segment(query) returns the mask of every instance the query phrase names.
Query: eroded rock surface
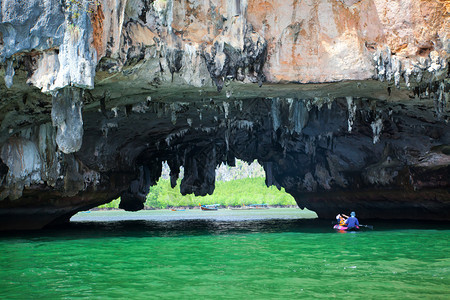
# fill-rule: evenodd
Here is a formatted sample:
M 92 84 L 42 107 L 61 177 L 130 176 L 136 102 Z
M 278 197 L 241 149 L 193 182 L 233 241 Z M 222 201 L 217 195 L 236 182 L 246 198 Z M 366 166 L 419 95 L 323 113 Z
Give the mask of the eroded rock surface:
M 47 0 L 26 2 L 8 1 L 2 4 L 0 19 L 0 55 L 4 80 L 0 87 L 0 181 L 0 229 L 39 228 L 47 224 L 66 221 L 77 211 L 96 206 L 121 196 L 121 207 L 133 211 L 141 209 L 150 185 L 155 184 L 161 173 L 161 163 L 166 160 L 171 168 L 171 182 L 175 183 L 181 165 L 186 170 L 180 191 L 204 196 L 213 192 L 216 166 L 223 162 L 233 165 L 235 157 L 248 161 L 256 159 L 265 167 L 267 184 L 286 187 L 300 205 L 316 211 L 320 217 L 330 218 L 339 211 L 357 210 L 361 218 L 450 219 L 450 160 L 449 99 L 450 7 L 447 1 L 336 1 L 170 0 L 131 0 L 67 1 Z

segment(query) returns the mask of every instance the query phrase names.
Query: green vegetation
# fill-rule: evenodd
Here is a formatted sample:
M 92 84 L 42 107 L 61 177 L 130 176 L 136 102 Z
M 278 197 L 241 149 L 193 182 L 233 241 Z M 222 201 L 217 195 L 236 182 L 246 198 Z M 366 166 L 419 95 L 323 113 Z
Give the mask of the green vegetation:
M 99 0 L 63 0 L 62 3 L 64 9 L 67 16 L 68 25 L 68 29 L 70 30 L 72 37 L 77 38 L 79 33 L 80 29 L 76 24 L 78 19 L 81 15 L 86 13 L 91 16 L 95 11 L 95 9 L 101 5 Z
M 119 204 L 121 199 L 120 197 L 106 204 L 98 206 L 100 208 L 118 208 L 119 206 Z
M 170 186 L 170 181 L 167 179 L 160 179 L 156 185 L 151 188 L 144 206 L 151 208 L 164 208 L 181 206 L 190 207 L 206 204 L 220 204 L 226 206 L 236 206 L 263 203 L 270 205 L 296 205 L 294 198 L 283 190 L 280 191 L 274 186 L 267 188 L 262 177 L 257 178 L 251 178 L 239 179 L 225 182 L 221 181 L 216 182 L 215 190 L 213 195 L 208 195 L 204 197 L 197 197 L 193 195 L 181 196 L 179 187 L 180 179 L 174 190 Z M 100 206 L 100 208 L 105 208 L 110 207 L 117 208 L 121 199 L 116 199 L 110 203 Z

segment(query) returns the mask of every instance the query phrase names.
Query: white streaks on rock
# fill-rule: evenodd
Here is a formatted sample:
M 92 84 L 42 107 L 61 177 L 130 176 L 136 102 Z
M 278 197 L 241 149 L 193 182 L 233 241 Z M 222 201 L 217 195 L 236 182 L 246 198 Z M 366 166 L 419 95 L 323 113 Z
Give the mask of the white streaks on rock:
M 373 144 L 376 144 L 380 139 L 381 129 L 382 131 L 383 126 L 383 122 L 380 116 L 376 120 L 371 123 L 371 126 L 373 134 Z
M 353 97 L 349 96 L 350 97 L 346 97 L 347 102 L 348 114 L 348 131 L 349 133 L 352 131 L 352 127 L 355 119 L 356 109 L 356 104 L 354 104 L 353 99 Z
M 14 68 L 13 65 L 13 60 L 11 59 L 7 61 L 7 65 L 5 74 L 4 78 L 6 87 L 9 88 L 11 88 L 13 84 L 13 78 L 15 74 Z

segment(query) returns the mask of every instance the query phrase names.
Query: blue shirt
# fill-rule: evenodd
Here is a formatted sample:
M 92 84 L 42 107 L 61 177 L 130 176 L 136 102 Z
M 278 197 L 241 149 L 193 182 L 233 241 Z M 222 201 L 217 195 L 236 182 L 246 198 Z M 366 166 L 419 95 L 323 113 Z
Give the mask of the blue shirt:
M 359 226 L 359 222 L 357 218 L 355 217 L 350 217 L 345 221 L 345 225 L 346 224 L 348 228 L 352 228 L 356 226 Z

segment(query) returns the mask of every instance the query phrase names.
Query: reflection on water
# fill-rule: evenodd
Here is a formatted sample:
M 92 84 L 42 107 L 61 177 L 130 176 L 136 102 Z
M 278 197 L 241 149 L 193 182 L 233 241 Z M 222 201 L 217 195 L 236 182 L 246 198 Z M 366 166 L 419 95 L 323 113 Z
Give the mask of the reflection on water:
M 447 299 L 450 282 L 450 260 L 448 249 L 450 238 L 450 224 L 431 222 L 386 222 L 363 220 L 374 227 L 373 231 L 340 234 L 333 231 L 331 221 L 301 218 L 305 212 L 297 210 L 275 211 L 268 210 L 259 213 L 270 215 L 269 219 L 257 218 L 257 212 L 248 213 L 248 220 L 242 212 L 223 212 L 218 214 L 195 212 L 188 217 L 180 212 L 155 212 L 130 215 L 126 212 L 120 220 L 121 212 L 95 212 L 78 214 L 67 227 L 30 232 L 1 233 L 0 238 L 0 299 L 6 299 L 218 299 L 302 299 L 346 297 L 350 299 L 419 299 Z
M 94 230 L 112 234 L 129 233 L 160 236 L 217 234 L 248 233 L 271 233 L 282 232 L 327 233 L 333 232 L 334 220 L 320 220 L 315 213 L 311 211 L 289 208 L 279 209 L 245 210 L 232 210 L 224 209 L 216 211 L 207 211 L 195 210 L 177 211 L 161 210 L 133 212 L 117 211 L 98 211 L 86 213 L 79 213 L 72 218 L 70 223 L 64 230 L 85 231 Z M 450 229 L 450 222 L 431 222 L 400 220 L 396 221 L 368 220 L 360 220 L 360 223 L 372 225 L 376 231 L 415 229 Z
M 62 227 L 56 228 L 49 228 L 39 231 L 0 233 L 0 236 L 60 236 L 66 238 L 109 236 L 144 236 L 165 237 L 232 234 L 297 232 L 306 233 L 333 233 L 334 220 L 325 220 L 317 219 L 315 213 L 306 210 L 292 209 L 271 209 L 267 210 L 244 211 L 222 210 L 211 212 L 203 212 L 199 210 L 173 212 L 168 210 L 146 211 L 135 213 L 120 211 L 95 211 L 87 213 L 79 213 L 72 218 L 70 223 Z M 431 222 L 400 220 L 396 221 L 367 220 L 360 221 L 375 227 L 373 231 L 390 231 L 414 229 L 450 230 L 450 222 Z M 372 231 L 368 229 L 358 233 Z
M 165 237 L 211 235 L 243 234 L 252 233 L 277 233 L 292 232 L 318 234 L 334 232 L 331 221 L 315 219 L 301 219 L 295 220 L 273 219 L 271 220 L 229 221 L 199 220 L 157 221 L 135 220 L 104 222 L 73 222 L 63 230 L 65 235 L 71 232 L 96 237 L 99 233 L 103 236 L 121 236 L 121 235 Z M 428 222 L 402 221 L 389 222 L 371 221 L 375 231 L 393 231 L 417 229 L 450 230 L 450 224 L 439 222 Z M 345 234 L 363 234 L 371 230 L 349 233 Z M 49 230 L 54 234 L 58 234 L 59 230 Z

